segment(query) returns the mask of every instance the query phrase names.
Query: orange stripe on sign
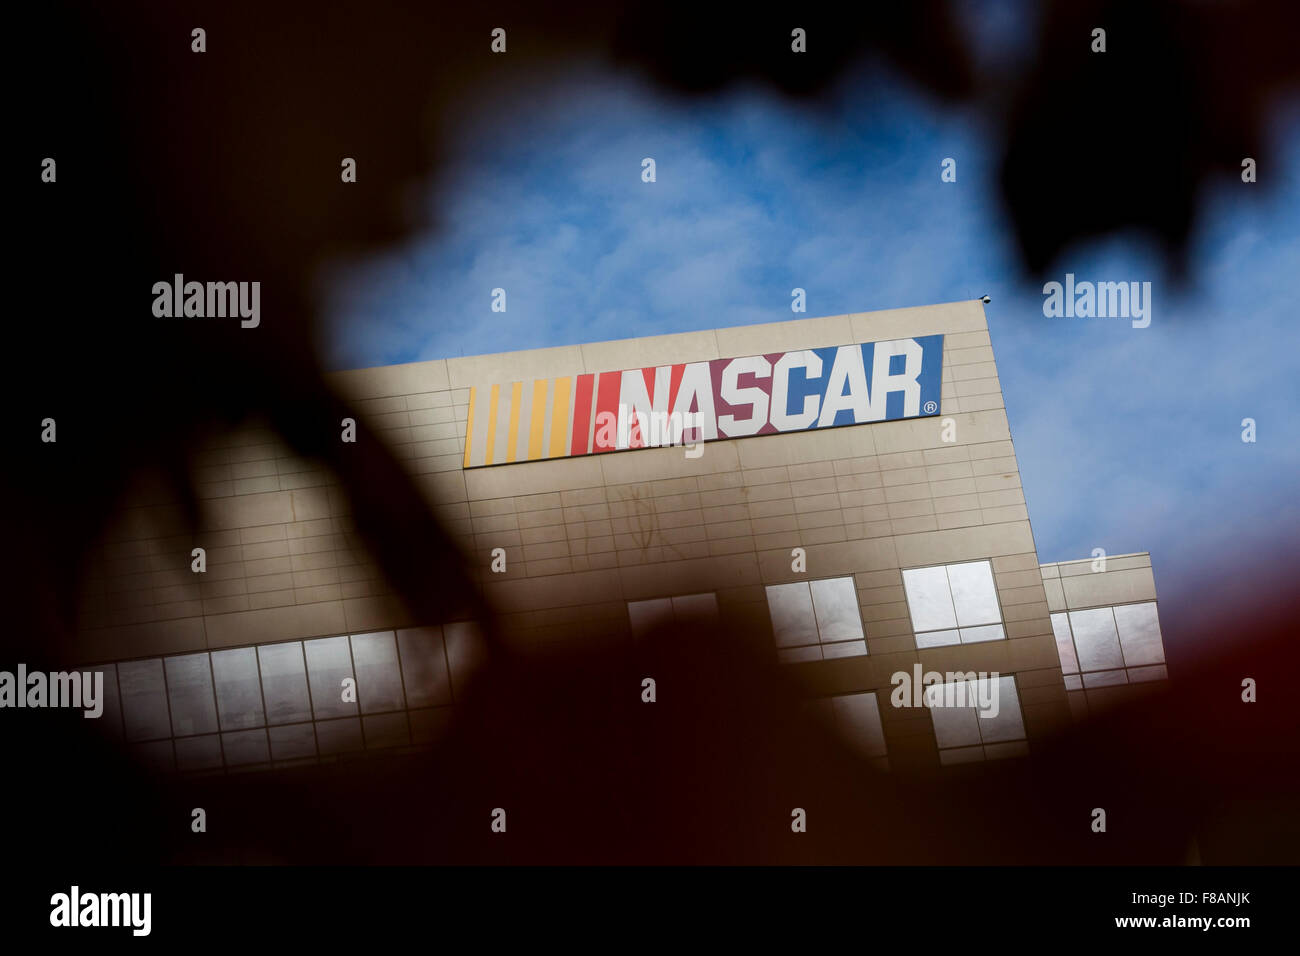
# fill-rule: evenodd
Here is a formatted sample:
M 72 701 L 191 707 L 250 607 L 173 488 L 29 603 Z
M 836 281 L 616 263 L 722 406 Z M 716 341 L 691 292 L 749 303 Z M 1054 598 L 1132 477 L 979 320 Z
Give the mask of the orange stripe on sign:
M 534 381 L 528 449 L 528 460 L 536 460 L 542 457 L 543 438 L 546 415 L 546 397 L 549 381 L 545 379 L 539 379 Z
M 485 464 L 489 465 L 494 462 L 500 386 L 493 384 L 490 390 L 488 417 L 488 428 L 486 444 Z
M 465 447 L 463 467 L 467 469 L 470 465 L 475 409 L 476 387 L 470 387 L 468 415 L 467 416 L 467 428 L 465 440 Z
M 522 382 L 513 382 L 511 386 L 511 396 L 510 413 L 507 436 L 507 462 L 516 462 L 519 421 L 521 409 L 522 389 Z
M 551 418 L 551 431 L 548 458 L 563 457 L 569 421 L 569 401 L 571 382 L 570 376 L 555 379 L 554 397 Z
M 577 377 L 576 390 L 570 448 L 570 455 L 585 455 L 590 452 L 591 409 L 595 374 L 582 374 Z

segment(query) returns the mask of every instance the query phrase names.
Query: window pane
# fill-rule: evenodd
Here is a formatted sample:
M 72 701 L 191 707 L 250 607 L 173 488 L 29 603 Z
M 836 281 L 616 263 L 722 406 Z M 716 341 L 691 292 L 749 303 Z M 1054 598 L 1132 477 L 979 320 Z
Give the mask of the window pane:
M 991 706 L 987 711 L 977 710 L 978 725 L 982 741 L 986 743 L 1023 739 L 1025 734 L 1014 678 L 1010 676 L 1000 676 L 995 680 L 991 678 L 979 679 L 981 700 L 991 700 L 996 704 L 997 714 L 993 717 Z
M 207 653 L 165 658 L 167 680 L 171 709 L 171 719 L 174 732 L 177 736 L 216 732 L 217 726 L 209 660 Z
M 263 705 L 258 677 L 257 654 L 255 648 L 240 648 L 212 652 L 211 657 L 216 686 L 219 719 L 222 730 L 237 730 L 260 726 L 264 723 Z
M 639 638 L 656 629 L 670 626 L 673 620 L 671 599 L 664 598 L 651 600 L 628 602 L 628 609 L 633 637 Z
M 116 667 L 112 662 L 88 668 L 83 668 L 82 673 L 91 675 L 92 687 L 94 686 L 95 674 L 102 674 L 102 712 L 99 718 L 94 718 L 96 729 L 114 739 L 122 739 L 122 719 Z
M 967 644 L 1004 639 L 1005 634 L 1001 624 L 976 627 L 960 628 L 961 642 Z
M 925 685 L 923 691 L 923 701 L 927 707 L 942 707 L 946 709 L 975 708 L 979 699 L 979 688 L 976 672 L 972 671 L 965 674 L 949 673 L 956 679 L 943 683 Z
M 398 630 L 397 639 L 408 707 L 438 706 L 450 702 L 450 691 L 441 629 L 437 627 Z
M 927 686 L 924 696 L 932 718 L 937 744 L 941 748 L 968 746 L 980 743 L 980 737 L 975 709 L 968 706 L 942 706 L 943 700 L 954 700 L 952 695 L 965 692 L 951 685 L 938 684 Z
M 1081 670 L 1086 671 L 1122 667 L 1124 663 L 1117 638 L 1112 610 L 1108 607 L 1081 611 L 1068 612 Z
M 1074 647 L 1067 614 L 1062 612 L 1050 614 L 1051 621 L 1063 672 L 1067 674 L 1077 674 L 1079 669 Z
M 1165 661 L 1155 601 L 1141 604 L 1118 606 L 1113 608 L 1124 659 L 1128 666 L 1158 664 Z
M 866 645 L 864 640 L 848 641 L 825 644 L 821 645 L 823 658 L 827 660 L 852 656 L 864 656 L 868 653 Z
M 960 635 L 958 630 L 945 630 L 916 634 L 917 648 L 923 648 L 953 645 L 960 643 Z
M 877 757 L 886 754 L 886 747 L 876 694 L 868 692 L 839 696 L 832 699 L 836 727 L 853 749 L 867 757 Z
M 1001 621 L 1001 617 L 990 563 L 986 561 L 950 565 L 947 569 L 958 625 L 963 627 L 995 623 Z
M 766 591 L 777 647 L 789 647 L 817 643 L 818 639 L 812 602 L 808 582 L 796 582 L 788 584 L 768 586 Z
M 919 632 L 957 627 L 957 622 L 950 595 L 946 568 L 938 567 L 904 570 L 903 579 L 914 631 Z
M 175 763 L 171 738 L 133 746 L 131 749 L 136 759 L 142 763 L 149 769 L 156 772 L 171 772 L 175 770 Z
M 823 643 L 837 641 L 862 640 L 863 634 L 855 584 L 852 577 L 810 581 L 811 593 L 820 639 Z
M 944 766 L 982 761 L 985 759 L 984 748 L 979 745 L 957 749 L 941 750 L 940 755 L 940 763 Z
M 269 754 L 266 730 L 258 729 L 222 734 L 222 744 L 227 766 L 233 767 L 269 761 Z
M 316 755 L 316 745 L 314 725 L 310 723 L 285 726 L 268 727 L 268 736 L 273 760 L 285 760 Z
M 671 599 L 675 619 L 679 621 L 693 620 L 704 621 L 716 621 L 718 617 L 718 608 L 716 594 L 712 592 L 675 597 Z
M 387 631 L 352 636 L 352 655 L 356 670 L 358 702 L 363 713 L 372 713 L 402 709 L 405 705 L 402 690 L 394 632 Z
M 1029 753 L 1027 742 L 1022 740 L 1021 741 L 991 744 L 984 747 L 987 759 L 997 759 L 1020 756 L 1025 756 Z
M 312 705 L 316 718 L 357 714 L 356 702 L 343 700 L 343 680 L 354 677 L 348 640 L 345 636 L 304 641 Z
M 273 724 L 293 723 L 310 719 L 311 715 L 302 647 L 299 642 L 286 643 L 260 646 L 258 650 L 268 723 Z
M 217 734 L 200 736 L 175 740 L 175 751 L 178 769 L 183 772 L 216 769 L 222 766 L 221 746 Z
M 334 720 L 317 721 L 316 732 L 321 755 L 361 750 L 363 747 L 360 722 L 359 718 L 354 717 Z
M 1083 674 L 1084 687 L 1089 689 L 1099 687 L 1128 684 L 1126 673 L 1123 669 L 1106 671 Z
M 1128 669 L 1127 672 L 1130 683 L 1136 683 L 1167 679 L 1167 670 L 1165 665 L 1155 665 Z
M 363 717 L 365 745 L 369 750 L 388 747 L 407 746 L 409 742 L 406 712 Z
M 118 668 L 126 737 L 130 741 L 169 737 L 171 733 L 164 682 L 162 660 L 154 659 L 118 663 Z M 170 744 L 167 749 L 170 756 Z

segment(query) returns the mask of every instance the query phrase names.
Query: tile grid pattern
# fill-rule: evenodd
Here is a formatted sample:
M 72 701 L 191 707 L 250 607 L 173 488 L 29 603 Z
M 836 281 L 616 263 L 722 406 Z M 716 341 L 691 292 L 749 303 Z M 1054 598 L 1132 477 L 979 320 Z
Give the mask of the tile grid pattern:
M 456 689 L 468 676 L 475 663 L 477 637 L 468 625 L 446 635 L 437 627 L 267 644 L 159 658 L 133 659 L 80 667 L 80 671 L 104 673 L 105 706 L 98 729 L 116 739 L 124 739 L 135 755 L 159 770 L 189 772 L 243 771 L 304 764 L 361 751 L 417 748 L 430 744 L 448 720 Z M 340 689 L 343 676 L 355 683 L 354 702 L 345 701 Z M 250 651 L 237 665 L 229 658 Z M 346 647 L 346 667 L 339 655 L 339 647 Z M 254 684 L 256 701 L 248 699 Z

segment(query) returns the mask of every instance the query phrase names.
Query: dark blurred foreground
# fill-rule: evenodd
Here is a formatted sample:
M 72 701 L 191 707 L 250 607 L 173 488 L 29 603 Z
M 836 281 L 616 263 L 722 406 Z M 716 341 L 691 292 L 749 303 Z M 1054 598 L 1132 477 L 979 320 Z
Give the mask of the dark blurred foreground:
M 306 4 L 23 8 L 12 33 L 29 62 L 13 61 L 17 251 L 11 276 L 11 374 L 5 380 L 6 465 L 3 665 L 67 666 L 86 555 L 140 470 L 163 473 L 199 524 L 185 463 L 211 435 L 263 415 L 300 455 L 325 461 L 350 495 L 359 532 L 420 621 L 490 617 L 460 556 L 398 464 L 375 439 L 341 446 L 336 425 L 351 409 L 326 386 L 319 366 L 313 282 L 324 262 L 378 251 L 416 229 L 408 191 L 436 174 L 444 109 L 491 85 L 526 91 L 533 77 L 592 54 L 688 96 L 755 76 L 810 105 L 854 61 L 879 58 L 937 97 L 997 108 L 1007 206 L 1028 270 L 1043 270 L 1071 241 L 1134 225 L 1157 238 L 1178 262 L 1207 180 L 1236 174 L 1242 155 L 1266 159 L 1269 106 L 1295 89 L 1294 4 L 1050 3 L 1030 71 L 993 89 L 973 71 L 963 31 L 946 3 L 926 2 L 855 14 L 801 7 L 815 55 L 791 60 L 787 14 L 718 13 L 677 5 L 467 11 Z M 492 660 L 437 753 L 290 772 L 184 781 L 137 776 L 123 756 L 99 744 L 76 715 L 0 713 L 12 851 L 126 861 L 325 862 L 1184 862 L 1194 844 L 1203 862 L 1297 861 L 1296 594 L 1245 607 L 1206 607 L 1220 656 L 1194 673 L 1176 673 L 1166 692 L 1037 749 L 1032 759 L 925 773 L 870 774 L 799 712 L 786 679 L 743 632 L 661 634 L 650 650 L 521 656 L 489 625 Z M 253 332 L 232 323 L 159 323 L 148 314 L 151 283 L 175 274 L 262 281 L 263 326 Z M 1104 113 L 1114 135 L 1067 137 L 1069 118 Z M 1079 31 L 1104 18 L 1112 51 L 1093 59 Z M 511 30 L 507 59 L 488 55 L 488 32 L 501 23 Z M 359 156 L 359 183 L 340 189 L 339 157 Z M 190 834 L 189 809 L 207 808 L 209 833 Z M 58 184 L 38 182 L 42 157 L 58 158 Z M 59 443 L 39 444 L 39 422 L 57 418 Z M 490 833 L 491 808 L 508 809 L 508 835 Z M 207 29 L 209 53 L 190 53 L 192 27 Z M 659 702 L 640 702 L 641 677 L 658 680 Z M 808 810 L 808 833 L 790 833 L 791 808 Z M 1259 703 L 1240 702 L 1240 680 L 1259 681 Z M 1108 833 L 1090 832 L 1091 808 L 1107 809 Z
M 18 769 L 10 795 L 28 808 L 14 839 L 37 858 L 103 863 L 666 863 L 863 864 L 984 863 L 1294 863 L 1300 859 L 1300 723 L 1290 685 L 1298 660 L 1293 599 L 1257 619 L 1253 635 L 1196 672 L 1181 673 L 1153 694 L 1034 748 L 1031 758 L 945 768 L 872 771 L 802 710 L 788 676 L 748 635 L 722 627 L 661 633 L 642 645 L 538 655 L 499 650 L 471 685 L 442 744 L 429 755 L 373 756 L 313 768 L 181 779 L 139 775 L 126 755 L 100 743 L 79 715 L 17 712 L 29 730 L 5 756 Z M 1241 702 L 1243 677 L 1257 679 L 1259 702 Z M 189 831 L 193 807 L 207 810 L 207 833 Z M 807 833 L 791 832 L 791 810 L 807 810 Z M 656 679 L 657 702 L 641 701 L 641 679 Z M 1091 832 L 1092 810 L 1107 812 L 1107 833 Z M 505 834 L 490 830 L 496 807 L 508 814 Z

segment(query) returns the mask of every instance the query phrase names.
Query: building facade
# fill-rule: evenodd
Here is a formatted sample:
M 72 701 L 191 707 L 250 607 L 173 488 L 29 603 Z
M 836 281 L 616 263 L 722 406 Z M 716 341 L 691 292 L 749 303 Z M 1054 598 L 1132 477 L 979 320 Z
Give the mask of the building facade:
M 434 510 L 477 566 L 478 580 L 511 638 L 533 647 L 576 640 L 630 640 L 651 626 L 686 615 L 726 615 L 798 674 L 812 702 L 870 759 L 889 767 L 923 767 L 1024 755 L 1113 688 L 1165 677 L 1149 557 L 1123 556 L 1095 575 L 1088 562 L 1039 565 L 983 306 L 968 302 L 346 371 L 333 379 L 415 476 Z M 206 569 L 196 574 L 176 503 L 144 492 L 103 544 L 80 638 L 80 660 L 105 671 L 113 690 L 109 729 L 162 768 L 209 773 L 335 758 L 369 750 L 420 746 L 435 738 L 478 656 L 475 623 L 412 621 L 355 538 L 346 499 L 328 473 L 288 452 L 272 434 L 252 427 L 229 436 L 198 463 Z M 938 675 L 930 691 L 904 692 L 898 675 Z M 991 694 L 997 713 L 976 713 Z M 351 678 L 353 700 L 337 692 Z

